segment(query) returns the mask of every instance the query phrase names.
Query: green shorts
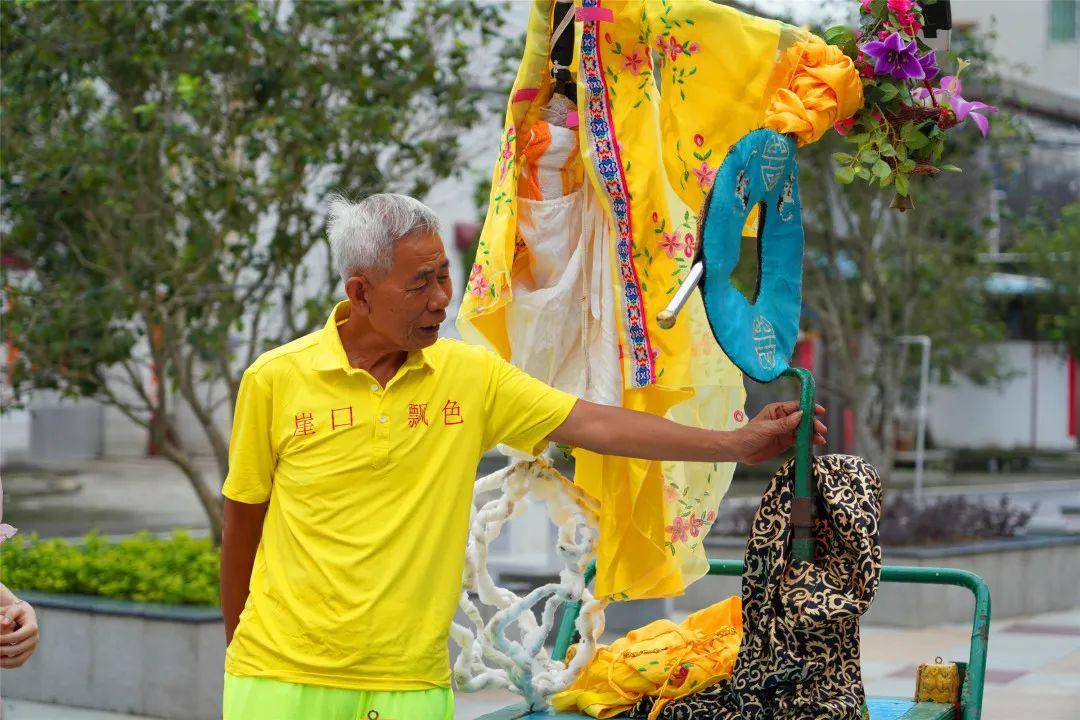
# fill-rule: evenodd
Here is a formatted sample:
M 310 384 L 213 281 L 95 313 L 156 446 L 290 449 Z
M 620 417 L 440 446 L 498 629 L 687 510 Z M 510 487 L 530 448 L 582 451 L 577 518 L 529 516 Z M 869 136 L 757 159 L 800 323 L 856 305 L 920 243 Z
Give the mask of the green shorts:
M 264 678 L 235 676 L 226 672 L 224 681 L 223 720 L 454 720 L 454 699 L 451 688 L 438 688 L 408 691 L 363 691 L 293 683 Z

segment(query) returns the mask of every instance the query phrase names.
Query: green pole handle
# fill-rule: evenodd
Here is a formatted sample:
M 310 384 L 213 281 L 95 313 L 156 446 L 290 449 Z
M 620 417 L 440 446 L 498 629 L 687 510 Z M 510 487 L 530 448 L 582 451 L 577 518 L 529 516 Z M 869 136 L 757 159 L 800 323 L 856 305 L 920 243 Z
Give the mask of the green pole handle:
M 803 368 L 791 367 L 784 371 L 783 376 L 796 378 L 800 384 L 800 408 L 803 413 L 796 435 L 795 456 L 795 467 L 796 471 L 791 521 L 793 526 L 792 551 L 794 559 L 812 563 L 814 552 L 813 528 L 814 488 L 812 473 L 812 446 L 815 399 L 815 384 L 811 372 Z
M 557 661 L 565 661 L 569 648 L 580 640 L 580 636 L 575 627 L 582 605 L 582 601 L 578 599 L 565 603 L 557 635 L 552 653 L 552 658 Z M 584 582 L 587 587 L 594 579 L 596 572 L 596 563 L 594 559 L 588 566 L 584 574 Z

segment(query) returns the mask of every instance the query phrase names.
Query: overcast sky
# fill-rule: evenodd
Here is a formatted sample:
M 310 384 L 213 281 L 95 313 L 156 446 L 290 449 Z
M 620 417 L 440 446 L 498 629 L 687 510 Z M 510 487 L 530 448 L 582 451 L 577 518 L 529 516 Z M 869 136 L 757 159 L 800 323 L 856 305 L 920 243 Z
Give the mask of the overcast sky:
M 813 23 L 821 23 L 827 26 L 841 23 L 852 24 L 856 22 L 855 10 L 857 3 L 853 0 L 740 0 L 745 4 L 755 8 L 763 15 L 788 18 L 796 24 Z

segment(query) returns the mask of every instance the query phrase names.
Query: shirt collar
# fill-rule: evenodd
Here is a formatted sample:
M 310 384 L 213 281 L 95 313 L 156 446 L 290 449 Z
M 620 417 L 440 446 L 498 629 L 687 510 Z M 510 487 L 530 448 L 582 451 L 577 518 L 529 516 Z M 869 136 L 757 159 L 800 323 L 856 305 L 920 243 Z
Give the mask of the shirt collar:
M 350 312 L 349 300 L 342 300 L 335 305 L 319 335 L 312 362 L 313 369 L 320 371 L 330 371 L 339 370 L 349 373 L 360 371 L 350 365 L 337 328 L 348 319 Z M 431 358 L 427 348 L 414 351 L 410 351 L 405 362 L 399 370 L 399 373 L 422 367 L 433 369 Z

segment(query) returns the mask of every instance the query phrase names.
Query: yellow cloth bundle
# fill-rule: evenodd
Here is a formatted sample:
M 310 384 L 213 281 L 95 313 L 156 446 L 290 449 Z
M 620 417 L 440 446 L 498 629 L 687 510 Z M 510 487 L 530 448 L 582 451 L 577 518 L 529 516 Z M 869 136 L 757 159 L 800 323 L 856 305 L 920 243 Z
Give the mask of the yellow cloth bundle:
M 863 105 L 862 82 L 854 69 L 852 61 L 836 47 L 827 44 L 815 36 L 810 36 L 808 40 L 788 50 L 801 56 L 794 73 L 786 88 L 779 89 L 771 100 L 763 126 L 795 137 L 798 145 L 802 146 L 818 140 L 836 122 L 850 117 Z
M 612 718 L 629 710 L 645 695 L 658 698 L 649 717 L 656 717 L 668 702 L 699 691 L 731 676 L 741 640 L 741 601 L 737 595 L 693 614 L 680 624 L 664 619 L 655 621 L 598 650 L 594 658 L 570 688 L 554 696 L 550 703 L 559 711 L 579 711 L 597 718 Z

